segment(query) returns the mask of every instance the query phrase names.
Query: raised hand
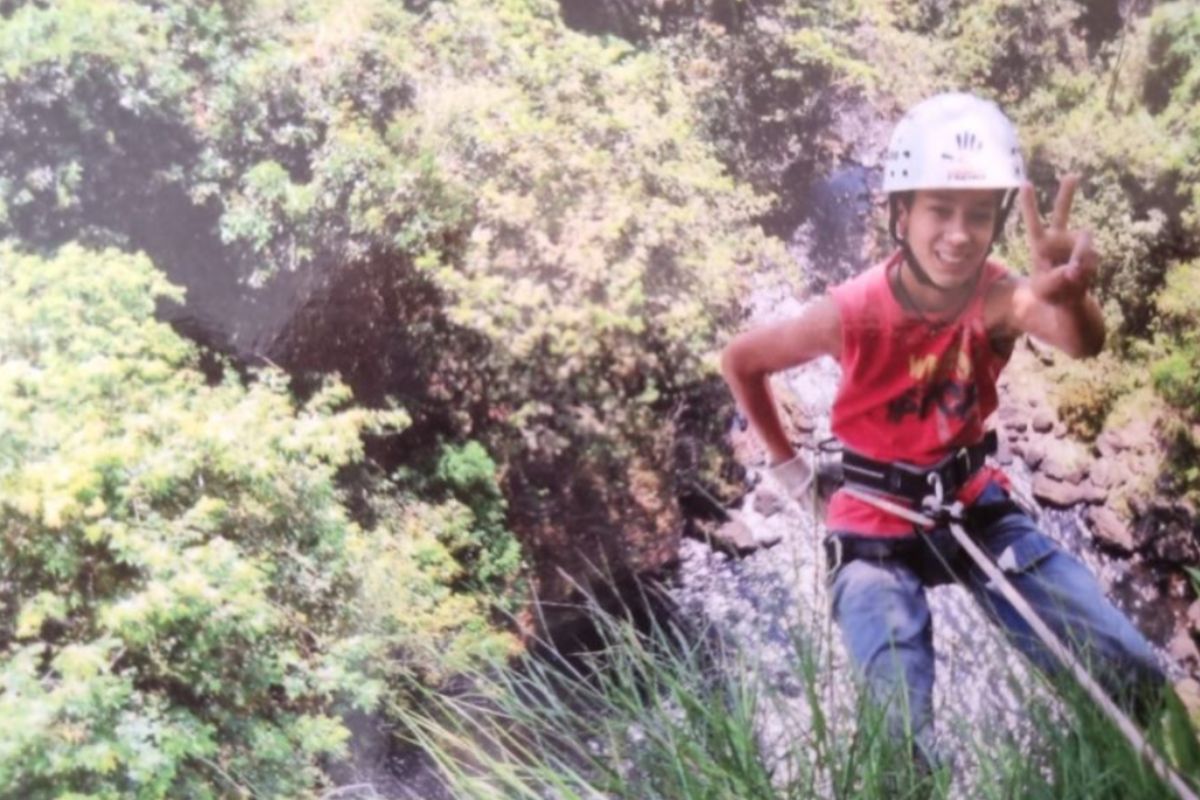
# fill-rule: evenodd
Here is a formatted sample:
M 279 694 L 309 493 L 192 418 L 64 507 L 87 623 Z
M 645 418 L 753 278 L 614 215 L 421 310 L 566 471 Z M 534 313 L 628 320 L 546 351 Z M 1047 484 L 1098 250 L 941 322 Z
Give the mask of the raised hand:
M 1048 227 L 1043 225 L 1037 207 L 1036 197 L 1032 185 L 1026 182 L 1020 189 L 1020 204 L 1033 264 L 1030 286 L 1036 295 L 1045 301 L 1057 305 L 1070 305 L 1083 301 L 1097 272 L 1098 258 L 1089 231 L 1073 231 L 1068 228 L 1068 221 L 1074 193 L 1079 181 L 1078 175 L 1068 175 L 1061 180 Z

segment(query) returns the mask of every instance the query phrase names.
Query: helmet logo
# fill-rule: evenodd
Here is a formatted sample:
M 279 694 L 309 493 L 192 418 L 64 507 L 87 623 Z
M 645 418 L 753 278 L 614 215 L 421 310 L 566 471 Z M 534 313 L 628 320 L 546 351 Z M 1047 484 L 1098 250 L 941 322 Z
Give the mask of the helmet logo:
M 966 151 L 975 150 L 979 150 L 983 148 L 983 143 L 970 131 L 964 131 L 956 134 L 955 139 L 958 149 Z
M 954 135 L 954 143 L 956 152 L 942 152 L 942 160 L 952 162 L 947 166 L 946 177 L 949 181 L 960 182 L 966 182 L 982 180 L 986 177 L 987 172 L 984 164 L 979 163 L 978 156 L 984 148 L 983 142 L 972 131 L 962 131 Z

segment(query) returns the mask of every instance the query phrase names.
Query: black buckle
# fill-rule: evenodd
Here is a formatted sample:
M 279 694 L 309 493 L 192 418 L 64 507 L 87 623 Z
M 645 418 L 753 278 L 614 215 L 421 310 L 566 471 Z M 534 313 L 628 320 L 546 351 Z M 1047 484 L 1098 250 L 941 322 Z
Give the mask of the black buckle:
M 823 541 L 824 553 L 830 578 L 843 565 L 862 559 L 877 561 L 908 558 L 921 547 L 919 536 L 897 538 L 893 537 L 847 536 L 834 533 L 826 536 Z
M 980 442 L 954 450 L 932 465 L 924 468 L 903 462 L 879 462 L 846 449 L 843 454 L 843 471 L 845 483 L 918 502 L 928 494 L 930 475 L 937 475 L 947 498 L 954 496 L 984 464 L 987 456 L 997 450 L 998 438 L 994 430 L 988 432 Z
M 953 477 L 953 484 L 960 486 L 965 483 L 967 479 L 972 473 L 972 461 L 970 449 L 965 447 L 957 451 L 954 455 L 954 462 L 956 469 L 956 473 Z

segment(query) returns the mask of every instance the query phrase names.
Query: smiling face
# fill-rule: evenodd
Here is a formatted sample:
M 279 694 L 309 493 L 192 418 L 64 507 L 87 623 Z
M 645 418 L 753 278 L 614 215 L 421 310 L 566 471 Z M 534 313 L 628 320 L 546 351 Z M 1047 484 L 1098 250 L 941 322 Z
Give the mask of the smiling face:
M 967 287 L 974 278 L 988 251 L 993 238 L 999 206 L 997 192 L 993 190 L 939 190 L 916 190 L 910 203 L 900 202 L 895 228 L 900 237 L 907 241 L 917 261 L 937 287 L 945 292 Z

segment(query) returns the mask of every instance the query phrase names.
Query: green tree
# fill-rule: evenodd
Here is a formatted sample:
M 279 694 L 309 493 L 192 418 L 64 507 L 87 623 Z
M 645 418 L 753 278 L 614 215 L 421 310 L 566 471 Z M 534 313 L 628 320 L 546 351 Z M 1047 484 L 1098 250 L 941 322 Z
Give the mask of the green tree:
M 197 368 L 197 349 L 153 318 L 155 301 L 182 299 L 142 257 L 68 247 L 49 260 L 4 247 L 0 251 L 0 621 L 0 782 L 16 797 L 133 797 L 302 796 L 322 783 L 319 759 L 342 752 L 347 736 L 338 712 L 353 705 L 369 710 L 413 679 L 434 681 L 475 653 L 513 646 L 488 623 L 489 596 L 464 587 L 504 587 L 519 566 L 507 531 L 492 519 L 489 547 L 503 558 L 473 555 L 469 565 L 457 560 L 462 533 L 476 524 L 461 503 L 428 502 L 380 487 L 370 525 L 358 525 L 348 513 L 336 476 L 362 462 L 363 432 L 385 434 L 407 424 L 404 414 L 352 408 L 348 391 L 333 381 L 302 405 L 291 399 L 284 376 L 268 370 L 245 386 L 233 373 L 211 385 Z M 482 493 L 490 486 L 487 458 L 476 455 L 470 485 Z

